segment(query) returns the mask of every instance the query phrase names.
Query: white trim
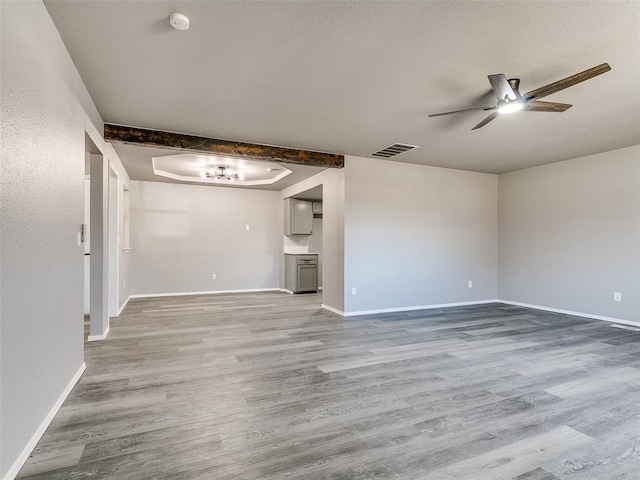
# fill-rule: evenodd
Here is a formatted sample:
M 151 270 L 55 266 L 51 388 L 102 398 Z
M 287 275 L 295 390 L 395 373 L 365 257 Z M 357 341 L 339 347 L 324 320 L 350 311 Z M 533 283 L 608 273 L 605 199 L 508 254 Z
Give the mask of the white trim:
M 130 299 L 131 299 L 131 295 L 130 297 L 129 295 L 125 301 L 121 307 L 120 305 L 117 316 L 119 316 L 127 305 Z
M 281 291 L 281 292 L 290 294 L 294 294 L 294 292 L 290 290 L 285 288 L 278 289 Z
M 497 302 L 510 305 L 519 306 L 540 310 L 569 315 L 592 319 L 615 323 L 620 324 L 636 326 L 640 327 L 640 322 L 626 320 L 610 317 L 590 314 L 548 307 L 543 306 L 511 301 L 503 300 L 500 299 L 495 301 Z
M 25 463 L 62 405 L 82 375 L 86 368 L 86 364 L 83 362 L 79 369 L 74 375 L 39 426 L 25 446 L 20 454 L 6 474 L 3 480 L 14 480 Z
M 249 289 L 227 290 L 207 291 L 185 292 L 162 293 L 148 294 L 133 294 L 128 298 L 145 298 L 166 297 L 181 296 L 204 295 L 214 294 L 237 293 L 267 292 L 270 291 L 280 291 L 283 289 L 277 288 L 262 288 L 258 289 Z
M 329 306 L 325 304 L 321 304 L 321 308 L 325 309 L 342 316 L 345 316 L 345 313 L 341 310 L 339 310 L 333 307 Z
M 112 299 L 111 295 L 115 296 L 114 300 L 116 309 L 119 304 L 120 298 L 119 286 L 120 284 L 120 259 L 121 213 L 122 202 L 120 193 L 122 184 L 117 166 L 113 160 L 107 158 L 109 172 L 107 185 L 108 191 L 107 201 L 108 205 L 107 211 L 108 217 L 107 241 L 108 250 L 106 266 L 108 270 L 108 293 L 107 297 L 108 301 L 108 317 L 112 316 L 111 307 Z M 111 232 L 111 212 L 112 204 L 110 183 L 112 178 L 111 171 L 115 176 L 116 189 L 115 204 L 115 232 Z M 112 261 L 115 261 L 115 287 L 113 284 L 110 265 Z M 115 259 L 111 259 L 111 245 L 113 241 L 115 244 Z M 104 335 L 105 339 L 108 331 L 108 327 Z M 119 316 L 118 312 L 113 316 Z
M 616 325 L 610 325 L 610 327 L 627 330 L 632 331 L 640 331 L 640 328 L 636 328 L 629 326 L 614 324 Z
M 496 299 L 490 299 L 488 300 L 483 300 L 451 303 L 426 305 L 405 307 L 401 307 L 382 309 L 349 312 L 345 312 L 344 316 L 349 317 L 347 316 L 369 315 L 383 313 L 391 313 L 398 312 L 444 308 L 463 306 L 486 304 L 500 302 Z
M 105 340 L 108 335 L 110 328 L 109 324 L 104 333 L 99 335 L 89 335 L 87 339 L 88 342 L 98 341 Z

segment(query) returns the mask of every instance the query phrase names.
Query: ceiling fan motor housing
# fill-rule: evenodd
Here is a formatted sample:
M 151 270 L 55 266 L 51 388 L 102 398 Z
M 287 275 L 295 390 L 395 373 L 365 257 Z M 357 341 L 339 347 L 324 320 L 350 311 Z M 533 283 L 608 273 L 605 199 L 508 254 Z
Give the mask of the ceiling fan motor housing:
M 508 79 L 508 82 L 518 98 L 522 98 L 521 97 L 519 90 L 520 79 L 518 78 L 511 78 L 513 79 Z

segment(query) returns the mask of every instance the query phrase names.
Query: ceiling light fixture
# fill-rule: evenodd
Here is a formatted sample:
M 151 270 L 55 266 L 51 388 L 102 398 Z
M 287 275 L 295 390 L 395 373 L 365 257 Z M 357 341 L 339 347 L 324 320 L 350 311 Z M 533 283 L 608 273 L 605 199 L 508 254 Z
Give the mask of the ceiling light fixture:
M 172 27 L 178 30 L 184 31 L 189 29 L 190 23 L 189 19 L 186 15 L 179 13 L 172 13 L 169 18 L 169 22 Z
M 522 110 L 523 106 L 521 99 L 510 101 L 505 99 L 498 102 L 497 109 L 498 113 L 502 114 L 506 114 L 511 113 Z
M 219 166 L 219 167 L 206 170 L 201 171 L 200 174 L 201 178 L 206 179 L 212 179 L 217 182 L 220 181 L 232 182 L 245 179 L 242 173 L 227 173 L 227 167 L 223 166 Z

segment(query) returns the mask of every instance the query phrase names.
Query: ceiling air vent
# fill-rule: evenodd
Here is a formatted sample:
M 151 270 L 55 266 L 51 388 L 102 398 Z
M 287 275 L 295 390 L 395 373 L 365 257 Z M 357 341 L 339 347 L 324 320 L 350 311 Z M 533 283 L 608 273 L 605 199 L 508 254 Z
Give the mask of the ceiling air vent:
M 390 158 L 401 154 L 414 149 L 419 147 L 418 146 L 398 143 L 396 143 L 373 153 L 369 155 L 370 157 L 385 158 Z

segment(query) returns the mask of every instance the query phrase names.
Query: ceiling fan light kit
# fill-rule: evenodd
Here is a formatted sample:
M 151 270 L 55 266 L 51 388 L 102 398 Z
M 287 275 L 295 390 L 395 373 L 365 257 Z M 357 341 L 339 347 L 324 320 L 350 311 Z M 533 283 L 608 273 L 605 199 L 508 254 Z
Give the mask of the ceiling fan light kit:
M 488 78 L 498 101 L 495 106 L 477 107 L 428 115 L 433 117 L 481 110 L 486 111 L 496 110 L 471 130 L 479 129 L 496 118 L 500 114 L 506 114 L 518 111 L 549 112 L 562 113 L 572 106 L 571 104 L 538 101 L 537 99 L 553 94 L 611 70 L 609 63 L 604 63 L 592 68 L 521 95 L 519 91 L 520 78 L 507 79 L 503 74 L 488 75 Z
M 500 100 L 497 105 L 497 109 L 498 113 L 503 114 L 507 114 L 522 110 L 523 106 L 522 101 L 518 100 L 512 101 L 504 100 Z

